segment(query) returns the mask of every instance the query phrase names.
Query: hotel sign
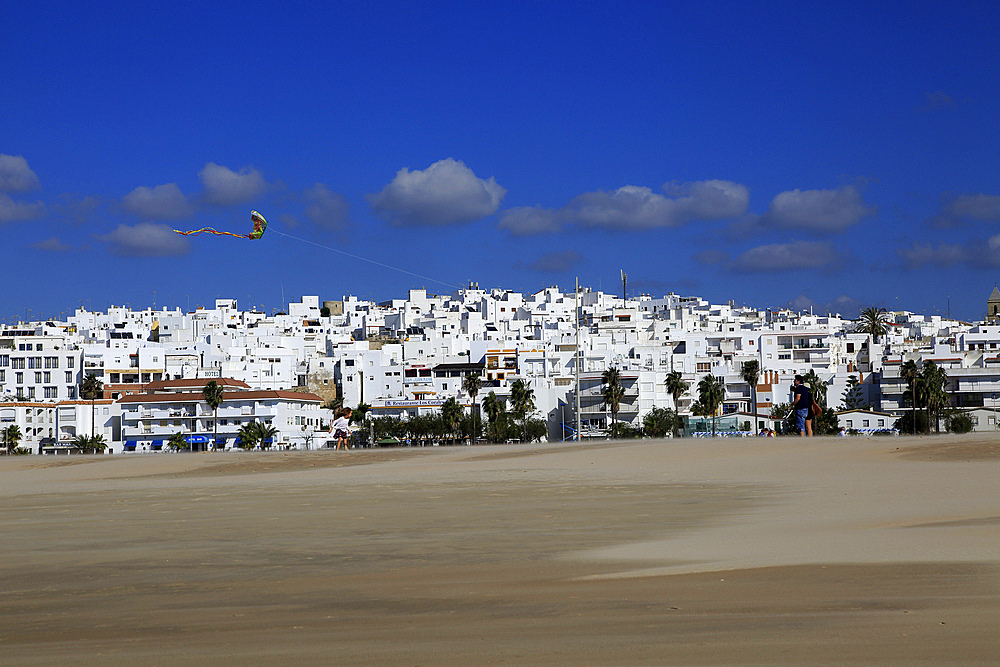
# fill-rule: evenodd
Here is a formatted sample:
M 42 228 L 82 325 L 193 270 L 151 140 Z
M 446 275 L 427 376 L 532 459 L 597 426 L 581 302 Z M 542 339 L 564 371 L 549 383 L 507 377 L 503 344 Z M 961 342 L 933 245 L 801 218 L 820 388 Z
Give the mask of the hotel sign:
M 397 408 L 420 407 L 440 407 L 446 401 L 439 399 L 431 399 L 429 400 L 412 400 L 408 401 L 386 400 L 384 406 L 386 408 Z

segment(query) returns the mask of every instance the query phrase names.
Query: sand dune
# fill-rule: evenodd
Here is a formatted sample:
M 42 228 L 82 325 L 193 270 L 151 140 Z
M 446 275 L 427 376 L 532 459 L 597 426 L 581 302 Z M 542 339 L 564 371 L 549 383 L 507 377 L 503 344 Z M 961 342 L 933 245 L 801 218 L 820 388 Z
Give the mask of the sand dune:
M 1000 643 L 1000 445 L 997 438 L 944 436 L 923 438 L 696 440 L 344 452 L 303 452 L 0 459 L 0 530 L 5 548 L 1 567 L 0 650 L 4 664 L 202 664 L 212 659 L 229 664 L 946 664 L 994 664 Z

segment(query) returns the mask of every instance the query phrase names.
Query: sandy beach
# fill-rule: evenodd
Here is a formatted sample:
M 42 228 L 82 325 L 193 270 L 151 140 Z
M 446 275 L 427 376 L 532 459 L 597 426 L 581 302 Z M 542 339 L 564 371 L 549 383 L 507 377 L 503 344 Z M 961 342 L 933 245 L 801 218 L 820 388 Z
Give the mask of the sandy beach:
M 4 555 L 0 568 L 0 661 L 5 665 L 387 664 L 416 665 L 530 664 L 994 665 L 1000 649 L 1000 437 L 944 436 L 936 437 L 697 440 L 463 447 L 398 450 L 0 458 L 0 521 Z

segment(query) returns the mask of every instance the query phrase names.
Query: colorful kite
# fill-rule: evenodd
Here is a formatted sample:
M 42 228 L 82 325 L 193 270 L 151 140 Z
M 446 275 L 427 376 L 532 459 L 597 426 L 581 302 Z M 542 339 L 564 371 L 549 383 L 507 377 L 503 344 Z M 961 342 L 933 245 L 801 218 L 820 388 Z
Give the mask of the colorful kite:
M 259 239 L 265 232 L 267 225 L 266 219 L 257 211 L 253 210 L 250 215 L 251 220 L 253 224 L 253 230 L 248 234 L 243 235 L 222 231 L 218 231 L 212 228 L 204 228 L 197 230 L 184 231 L 178 230 L 172 230 L 183 235 L 197 235 L 205 232 L 217 235 L 225 235 L 253 240 Z

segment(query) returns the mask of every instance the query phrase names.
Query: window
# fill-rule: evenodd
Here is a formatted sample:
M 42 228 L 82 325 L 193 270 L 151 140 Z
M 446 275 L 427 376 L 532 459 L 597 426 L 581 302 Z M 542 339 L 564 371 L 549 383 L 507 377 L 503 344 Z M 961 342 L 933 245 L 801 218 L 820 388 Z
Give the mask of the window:
M 870 420 L 866 419 L 865 418 L 862 422 L 863 427 L 869 427 L 870 423 Z
M 47 371 L 46 371 L 42 373 L 43 377 L 43 382 L 46 383 L 50 383 L 51 381 L 51 372 Z
M 74 368 L 74 358 L 72 357 L 67 357 L 66 362 L 67 360 L 67 368 Z
M 696 368 L 697 372 L 708 372 L 710 369 L 710 362 L 698 362 Z
M 25 358 L 14 358 L 12 361 L 12 368 L 17 369 L 25 369 Z

